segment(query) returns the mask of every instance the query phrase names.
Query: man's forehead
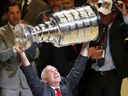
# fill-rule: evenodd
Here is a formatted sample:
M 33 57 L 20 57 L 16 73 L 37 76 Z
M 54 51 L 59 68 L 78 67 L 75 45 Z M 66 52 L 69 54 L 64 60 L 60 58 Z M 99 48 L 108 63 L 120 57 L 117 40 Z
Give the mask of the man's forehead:
M 48 71 L 52 70 L 56 70 L 56 68 L 50 65 L 46 67 L 47 72 Z

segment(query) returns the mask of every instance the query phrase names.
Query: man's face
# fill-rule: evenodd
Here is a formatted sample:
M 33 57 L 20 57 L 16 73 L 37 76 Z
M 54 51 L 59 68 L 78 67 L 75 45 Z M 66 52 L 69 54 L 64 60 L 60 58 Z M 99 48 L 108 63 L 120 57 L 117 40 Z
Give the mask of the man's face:
M 45 79 L 49 85 L 53 86 L 54 84 L 59 83 L 60 83 L 61 79 L 60 73 L 58 71 L 55 67 L 51 66 L 47 66 L 45 73 L 45 77 L 47 77 Z
M 15 5 L 17 6 L 10 6 L 8 10 L 7 15 L 8 20 L 10 23 L 10 24 L 14 25 L 14 26 L 20 22 L 21 18 L 21 12 L 19 6 Z
M 63 9 L 63 0 L 49 0 L 49 5 L 52 11 L 55 12 Z
M 64 9 L 69 9 L 74 7 L 74 0 L 64 0 L 64 4 L 63 2 L 64 6 Z
M 102 21 L 102 23 L 105 25 L 110 25 L 108 24 L 112 23 L 115 18 L 115 15 L 113 13 L 107 14 L 109 15 L 105 15 L 101 13 L 100 14 Z

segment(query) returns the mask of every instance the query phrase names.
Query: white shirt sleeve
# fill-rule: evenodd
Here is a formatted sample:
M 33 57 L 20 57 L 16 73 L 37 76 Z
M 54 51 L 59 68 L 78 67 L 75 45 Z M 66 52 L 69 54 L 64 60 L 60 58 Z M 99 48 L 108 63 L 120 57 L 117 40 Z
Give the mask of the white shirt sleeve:
M 81 55 L 82 55 L 86 57 L 88 56 L 88 48 L 84 48 L 81 53 Z
M 125 24 L 128 24 L 128 15 L 124 16 L 123 17 Z

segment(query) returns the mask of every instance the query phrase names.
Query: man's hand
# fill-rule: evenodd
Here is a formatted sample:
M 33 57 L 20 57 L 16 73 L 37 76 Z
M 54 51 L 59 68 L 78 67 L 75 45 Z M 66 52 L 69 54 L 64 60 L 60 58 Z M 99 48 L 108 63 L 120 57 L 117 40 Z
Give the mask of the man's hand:
M 15 44 L 13 47 L 15 53 L 16 52 L 20 53 L 24 51 L 23 47 L 20 46 L 20 44 L 16 43 Z
M 23 47 L 20 46 L 20 44 L 16 43 L 13 47 L 16 52 L 21 56 L 21 60 L 23 65 L 26 66 L 30 65 L 30 63 L 26 56 L 25 52 L 24 51 Z
M 115 5 L 117 8 L 122 14 L 123 15 L 125 16 L 128 15 L 128 14 L 125 3 L 122 1 L 120 0 L 116 2 Z
M 98 59 L 102 58 L 103 54 L 103 50 L 102 50 L 97 47 L 91 47 L 87 46 L 90 44 L 83 44 L 82 49 L 80 54 L 83 56 L 94 59 Z
M 102 58 L 103 52 L 103 50 L 95 48 L 96 47 L 91 47 L 89 48 L 88 49 L 88 57 L 91 57 L 93 59 L 98 59 Z

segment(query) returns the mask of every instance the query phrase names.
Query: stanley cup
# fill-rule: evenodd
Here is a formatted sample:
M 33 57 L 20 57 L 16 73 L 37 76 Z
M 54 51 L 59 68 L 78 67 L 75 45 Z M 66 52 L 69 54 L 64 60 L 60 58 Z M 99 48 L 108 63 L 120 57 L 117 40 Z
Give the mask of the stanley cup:
M 93 41 L 97 41 L 100 37 L 102 33 L 100 17 L 95 7 L 89 4 L 86 5 L 81 7 L 77 7 L 72 9 L 59 11 L 52 14 L 51 13 L 50 20 L 36 26 L 32 26 L 24 24 L 18 24 L 15 28 L 15 41 L 21 44 L 23 47 L 28 48 L 31 44 L 33 42 L 39 42 L 37 43 L 46 42 L 51 42 L 54 46 L 59 47 L 66 46 L 78 43 L 88 42 Z

